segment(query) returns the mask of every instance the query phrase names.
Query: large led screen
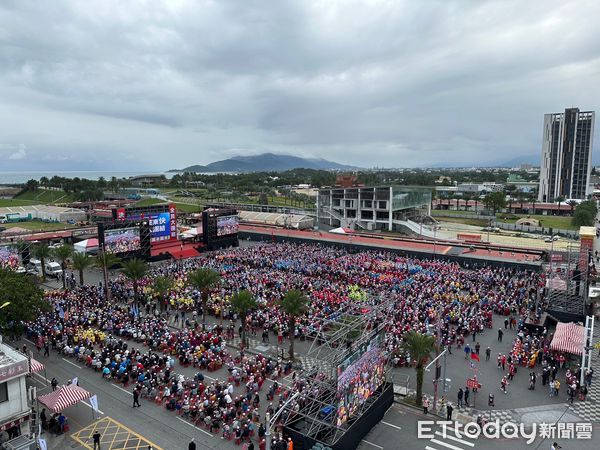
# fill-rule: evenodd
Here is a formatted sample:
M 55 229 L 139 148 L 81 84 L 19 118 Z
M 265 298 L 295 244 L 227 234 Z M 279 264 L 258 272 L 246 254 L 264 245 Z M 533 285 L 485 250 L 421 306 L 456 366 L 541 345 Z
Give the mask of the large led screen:
M 140 231 L 138 227 L 134 227 L 130 228 L 123 228 L 119 229 L 105 230 L 104 235 L 104 245 L 106 253 L 114 253 L 112 254 L 135 252 L 141 250 L 140 235 Z
M 385 369 L 386 359 L 382 347 L 382 341 L 381 336 L 376 336 L 367 345 L 362 347 L 345 359 L 338 367 L 337 392 L 338 404 L 337 425 L 341 426 L 357 413 L 359 409 L 385 381 Z
M 233 215 L 229 216 L 223 216 L 217 218 L 217 236 L 223 236 L 233 234 L 237 234 L 239 230 L 239 219 L 237 215 Z

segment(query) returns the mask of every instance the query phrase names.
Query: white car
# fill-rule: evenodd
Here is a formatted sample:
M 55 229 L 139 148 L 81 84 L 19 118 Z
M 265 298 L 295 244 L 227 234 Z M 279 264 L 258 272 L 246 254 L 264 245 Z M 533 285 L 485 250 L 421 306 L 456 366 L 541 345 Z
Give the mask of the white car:
M 52 278 L 57 278 L 57 279 L 61 277 L 63 272 L 60 264 L 56 262 L 47 262 L 45 266 L 46 275 Z

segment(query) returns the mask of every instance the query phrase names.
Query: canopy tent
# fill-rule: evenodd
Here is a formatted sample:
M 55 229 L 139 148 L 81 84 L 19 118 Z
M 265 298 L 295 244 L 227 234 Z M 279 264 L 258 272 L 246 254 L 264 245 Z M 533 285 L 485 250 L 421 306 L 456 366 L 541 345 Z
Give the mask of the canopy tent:
M 32 358 L 30 360 L 30 369 L 31 373 L 36 373 L 41 371 L 44 370 L 45 366 L 40 362 Z
M 314 224 L 314 219 L 310 216 L 298 214 L 272 213 L 255 211 L 239 211 L 238 213 L 240 220 L 245 223 L 258 223 L 302 230 L 312 228 Z
M 340 234 L 350 234 L 354 231 L 348 228 L 339 227 L 328 231 L 331 233 Z
M 55 391 L 38 397 L 38 401 L 46 406 L 51 412 L 59 412 L 91 396 L 89 392 L 78 386 L 73 384 L 68 385 L 62 385 Z
M 98 244 L 98 239 L 94 238 L 90 238 L 76 243 L 73 246 L 75 251 L 79 253 L 84 253 L 96 250 L 98 250 L 99 242 Z
M 558 322 L 550 347 L 551 350 L 555 350 L 577 355 L 582 355 L 585 338 L 585 327 L 572 323 L 566 323 Z

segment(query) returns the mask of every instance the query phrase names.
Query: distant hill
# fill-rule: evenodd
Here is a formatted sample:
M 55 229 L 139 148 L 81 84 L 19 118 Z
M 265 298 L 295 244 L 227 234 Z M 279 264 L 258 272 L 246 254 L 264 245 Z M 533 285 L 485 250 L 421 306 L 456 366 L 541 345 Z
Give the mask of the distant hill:
M 282 171 L 300 168 L 316 169 L 327 170 L 332 169 L 345 170 L 354 169 L 355 167 L 341 164 L 323 159 L 312 159 L 280 154 L 265 153 L 260 155 L 248 156 L 238 156 L 223 160 L 211 163 L 205 166 L 199 165 L 193 165 L 180 170 L 170 170 L 173 172 L 204 172 L 208 173 L 227 172 L 248 172 L 271 171 Z

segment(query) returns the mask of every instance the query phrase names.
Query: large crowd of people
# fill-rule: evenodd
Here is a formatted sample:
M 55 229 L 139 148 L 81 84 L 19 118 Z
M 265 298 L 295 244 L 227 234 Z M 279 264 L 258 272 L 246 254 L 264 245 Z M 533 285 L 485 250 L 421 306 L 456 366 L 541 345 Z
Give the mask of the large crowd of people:
M 237 290 L 249 289 L 259 306 L 248 314 L 246 326 L 250 334 L 262 333 L 263 341 L 273 337 L 281 339 L 293 334 L 298 340 L 315 337 L 322 319 L 334 317 L 350 303 L 359 303 L 367 309 L 383 301 L 392 301 L 393 307 L 383 319 L 386 325 L 385 354 L 397 365 L 411 365 L 411 356 L 403 351 L 402 340 L 407 331 L 427 332 L 438 331 L 442 345 L 460 347 L 472 337 L 474 347 L 478 335 L 492 326 L 494 313 L 510 320 L 511 327 L 516 317 L 527 317 L 537 312 L 544 284 L 543 275 L 515 268 L 486 266 L 475 268 L 462 267 L 457 263 L 438 260 L 419 260 L 383 251 L 367 251 L 356 253 L 321 245 L 284 243 L 229 249 L 186 260 L 155 265 L 145 278 L 139 281 L 141 296 L 135 301 L 132 282 L 122 275 L 110 282 L 112 301 L 105 300 L 102 286 L 83 286 L 47 294 L 52 309 L 27 326 L 29 335 L 50 344 L 53 349 L 80 359 L 103 376 L 133 389 L 138 397 L 148 397 L 226 437 L 244 440 L 260 429 L 259 392 L 266 378 L 276 379 L 292 368 L 290 364 L 260 356 L 232 353 L 227 349 L 226 341 L 233 337 L 235 315 L 228 301 Z M 200 293 L 187 282 L 188 275 L 201 266 L 218 271 L 223 281 L 211 290 L 204 312 Z M 309 298 L 308 308 L 289 330 L 289 319 L 277 303 L 289 289 L 299 289 Z M 510 356 L 512 364 L 530 365 L 541 359 L 538 348 L 546 342 L 523 336 Z M 158 275 L 174 279 L 173 288 L 159 296 L 152 289 L 153 281 Z M 206 382 L 201 373 L 228 367 L 228 380 Z M 192 377 L 177 374 L 176 364 L 198 368 L 198 376 Z M 269 398 L 288 395 L 280 385 L 266 393 Z M 223 325 L 217 320 L 202 322 L 199 318 L 205 314 L 224 318 Z M 235 396 L 231 388 L 239 384 L 245 393 Z M 302 380 L 294 379 L 294 387 L 302 390 Z

